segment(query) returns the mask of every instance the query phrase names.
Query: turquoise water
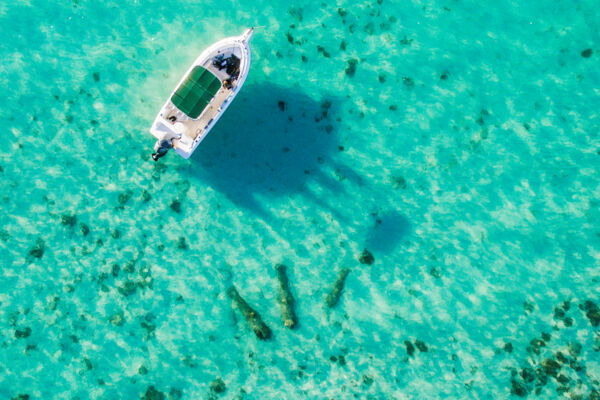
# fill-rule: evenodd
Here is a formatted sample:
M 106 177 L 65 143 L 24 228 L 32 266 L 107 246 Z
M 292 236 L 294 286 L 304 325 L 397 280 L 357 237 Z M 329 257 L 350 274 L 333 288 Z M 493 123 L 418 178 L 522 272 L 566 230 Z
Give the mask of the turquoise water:
M 0 80 L 3 121 L 0 167 L 2 273 L 0 277 L 0 399 L 306 399 L 508 398 L 512 396 L 597 398 L 600 388 L 600 290 L 600 135 L 600 16 L 596 1 L 449 1 L 297 2 L 292 6 L 265 1 L 75 2 L 14 1 L 1 5 Z M 209 43 L 261 24 L 252 40 L 253 66 L 243 89 L 220 122 L 188 161 L 172 153 L 156 163 L 149 158 L 154 140 L 147 131 L 156 113 L 192 61 Z M 299 325 L 293 330 L 283 327 L 274 264 L 286 264 Z M 272 330 L 271 340 L 259 341 L 226 294 L 232 283 Z M 338 305 L 330 310 L 324 301 L 341 269 L 350 268 Z M 365 248 L 374 256 L 371 264 L 359 261 Z

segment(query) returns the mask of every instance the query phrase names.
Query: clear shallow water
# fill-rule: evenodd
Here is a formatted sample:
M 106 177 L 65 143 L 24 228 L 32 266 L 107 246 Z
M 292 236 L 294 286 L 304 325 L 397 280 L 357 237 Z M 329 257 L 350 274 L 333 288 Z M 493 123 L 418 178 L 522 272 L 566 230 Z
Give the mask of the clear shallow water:
M 1 6 L 0 81 L 4 125 L 0 166 L 2 274 L 0 278 L 0 397 L 37 399 L 236 398 L 509 398 L 512 392 L 548 398 L 562 394 L 587 396 L 600 389 L 600 337 L 596 320 L 600 278 L 599 93 L 599 18 L 595 2 L 541 2 L 535 6 L 508 2 L 337 3 L 299 2 L 292 7 L 264 2 L 97 3 L 80 0 L 62 5 L 16 2 Z M 170 154 L 156 164 L 149 157 L 153 141 L 147 130 L 156 113 L 184 71 L 205 46 L 252 25 L 266 25 L 252 39 L 253 65 L 246 84 L 230 109 L 189 161 Z M 296 331 L 282 327 L 273 264 L 286 263 L 299 321 Z M 271 341 L 258 341 L 225 293 L 232 282 L 274 332 Z M 328 310 L 323 302 L 340 269 L 351 268 L 339 305 Z M 358 261 L 365 247 L 375 256 L 371 266 Z M 218 394 L 209 384 L 220 377 L 226 392 Z

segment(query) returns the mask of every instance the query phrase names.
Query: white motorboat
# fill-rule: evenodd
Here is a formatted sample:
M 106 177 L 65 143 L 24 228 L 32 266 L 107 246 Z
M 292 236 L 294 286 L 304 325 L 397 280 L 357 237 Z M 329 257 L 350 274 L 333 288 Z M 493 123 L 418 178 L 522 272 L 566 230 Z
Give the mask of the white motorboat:
M 156 161 L 172 148 L 185 159 L 189 158 L 193 152 L 214 126 L 238 93 L 246 79 L 250 65 L 251 57 L 249 41 L 253 33 L 253 28 L 249 28 L 242 35 L 223 39 L 215 43 L 202 52 L 185 74 L 160 110 L 150 129 L 151 134 L 158 139 L 152 157 Z

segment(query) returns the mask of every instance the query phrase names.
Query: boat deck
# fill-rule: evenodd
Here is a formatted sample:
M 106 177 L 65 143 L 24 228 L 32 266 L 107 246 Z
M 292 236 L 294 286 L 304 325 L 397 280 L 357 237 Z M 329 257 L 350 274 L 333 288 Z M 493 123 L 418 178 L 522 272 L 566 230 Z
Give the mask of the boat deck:
M 232 89 L 228 89 L 222 88 L 217 94 L 214 99 L 212 103 L 207 107 L 199 120 L 201 125 L 205 126 L 214 118 L 225 101 L 232 91 Z
M 181 123 L 185 126 L 184 134 L 194 140 L 203 132 L 211 120 L 215 118 L 224 102 L 234 89 L 236 83 L 234 79 L 234 87 L 227 89 L 222 86 L 211 101 L 202 112 L 197 119 L 192 119 L 175 107 L 172 102 L 169 105 L 165 118 L 168 119 L 172 117 L 176 117 L 176 121 Z M 213 59 L 216 54 L 214 54 L 200 65 L 209 71 L 222 82 L 226 79 L 233 78 L 223 69 L 216 68 L 213 64 Z M 241 56 L 241 51 L 237 46 L 225 49 L 221 49 L 218 54 L 223 54 L 226 58 L 232 55 Z
M 236 38 L 229 38 L 210 47 L 199 56 L 160 111 L 151 129 L 151 133 L 159 140 L 166 138 L 171 140 L 174 148 L 181 156 L 187 159 L 212 128 L 222 115 L 244 83 L 248 70 L 250 56 L 246 41 L 241 41 Z M 230 80 L 233 87 L 226 88 L 223 83 L 225 79 Z M 210 72 L 209 76 L 204 72 Z
M 233 89 L 221 88 L 210 103 L 203 111 L 198 119 L 191 119 L 178 109 L 172 104 L 169 105 L 169 109 L 166 116 L 166 120 L 172 117 L 176 117 L 176 122 L 182 123 L 186 129 L 184 131 L 185 135 L 192 139 L 196 139 L 202 132 L 213 118 L 218 114 L 219 110 Z
M 187 128 L 185 134 L 191 138 L 194 139 L 200 134 L 209 123 L 217 114 L 220 108 L 232 90 L 223 88 L 222 87 L 211 102 L 197 120 L 188 119 L 188 121 L 182 121 Z

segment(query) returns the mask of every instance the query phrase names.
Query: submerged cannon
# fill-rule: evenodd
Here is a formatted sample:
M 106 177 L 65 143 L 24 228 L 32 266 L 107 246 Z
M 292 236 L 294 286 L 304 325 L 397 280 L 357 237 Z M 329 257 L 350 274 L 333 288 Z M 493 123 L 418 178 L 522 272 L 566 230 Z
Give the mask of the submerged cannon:
M 270 338 L 271 334 L 271 330 L 263 321 L 259 313 L 252 308 L 240 295 L 234 285 L 227 290 L 227 293 L 234 303 L 237 308 L 241 311 L 245 319 L 255 333 L 258 338 L 264 340 Z
M 290 291 L 288 278 L 286 272 L 286 266 L 282 264 L 278 264 L 274 266 L 279 284 L 278 302 L 281 304 L 282 316 L 284 322 L 284 326 L 293 329 L 295 326 L 297 321 L 294 309 L 294 299 Z
M 337 278 L 331 290 L 328 294 L 326 298 L 326 305 L 330 308 L 335 307 L 339 301 L 342 291 L 344 287 L 345 280 L 350 271 L 348 268 L 343 268 L 338 274 Z

